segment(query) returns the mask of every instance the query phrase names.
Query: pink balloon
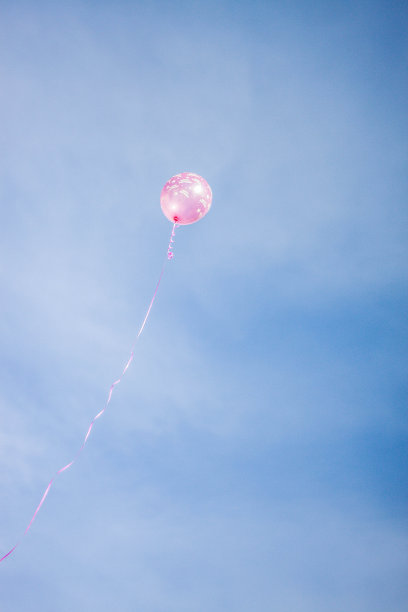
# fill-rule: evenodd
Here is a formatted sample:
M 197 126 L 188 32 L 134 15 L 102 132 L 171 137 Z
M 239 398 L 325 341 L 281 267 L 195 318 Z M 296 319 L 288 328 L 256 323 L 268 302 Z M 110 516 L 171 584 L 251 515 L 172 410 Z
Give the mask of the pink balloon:
M 163 187 L 160 198 L 161 207 L 164 214 L 171 222 L 177 223 L 182 225 L 191 224 L 197 221 L 207 214 L 211 206 L 212 200 L 212 192 L 210 187 L 204 178 L 196 174 L 187 172 L 173 176 Z

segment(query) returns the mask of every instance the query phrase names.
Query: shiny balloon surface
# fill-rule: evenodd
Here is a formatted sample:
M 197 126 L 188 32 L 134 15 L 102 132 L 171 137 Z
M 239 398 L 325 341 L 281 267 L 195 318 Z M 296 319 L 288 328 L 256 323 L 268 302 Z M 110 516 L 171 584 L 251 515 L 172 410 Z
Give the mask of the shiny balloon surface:
M 161 207 L 164 214 L 170 221 L 182 225 L 191 224 L 199 220 L 206 215 L 211 206 L 212 200 L 212 192 L 210 187 L 204 178 L 196 174 L 187 172 L 173 176 L 163 187 L 160 198 Z

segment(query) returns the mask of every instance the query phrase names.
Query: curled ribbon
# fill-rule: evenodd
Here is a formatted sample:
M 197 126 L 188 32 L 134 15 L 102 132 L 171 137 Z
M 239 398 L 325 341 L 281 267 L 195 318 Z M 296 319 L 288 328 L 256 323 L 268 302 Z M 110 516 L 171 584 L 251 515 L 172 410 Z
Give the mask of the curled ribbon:
M 174 254 L 173 250 L 175 241 L 174 242 L 176 228 L 180 226 L 179 225 L 176 221 L 173 226 L 169 244 L 168 247 L 167 256 L 168 260 L 169 260 L 173 259 L 174 255 Z

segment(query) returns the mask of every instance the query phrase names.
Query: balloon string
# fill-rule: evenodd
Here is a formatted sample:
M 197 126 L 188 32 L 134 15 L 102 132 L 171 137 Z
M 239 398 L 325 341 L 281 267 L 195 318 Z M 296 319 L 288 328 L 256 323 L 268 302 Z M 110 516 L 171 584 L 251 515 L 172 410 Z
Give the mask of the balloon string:
M 151 300 L 144 319 L 131 349 L 130 356 L 120 376 L 110 387 L 104 408 L 92 419 L 89 426 L 83 442 L 73 459 L 63 467 L 58 470 L 48 484 L 40 501 L 21 538 L 13 548 L 2 557 L 0 558 L 0 562 L 6 559 L 19 545 L 22 539 L 30 529 L 48 494 L 56 478 L 62 473 L 73 465 L 83 450 L 86 444 L 96 420 L 101 417 L 106 410 L 111 400 L 114 389 L 121 381 L 133 360 L 134 354 L 134 350 L 136 343 L 143 331 L 147 322 L 163 276 L 167 261 L 171 260 L 174 255 L 173 251 L 175 231 L 179 224 L 174 223 L 168 247 L 167 258 L 164 263 Z

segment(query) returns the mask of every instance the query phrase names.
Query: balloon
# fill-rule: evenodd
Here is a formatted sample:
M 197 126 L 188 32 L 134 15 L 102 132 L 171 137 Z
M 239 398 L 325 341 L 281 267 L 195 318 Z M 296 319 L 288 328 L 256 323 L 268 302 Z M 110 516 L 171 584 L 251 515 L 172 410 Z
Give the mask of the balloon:
M 210 186 L 201 176 L 193 173 L 186 172 L 174 176 L 164 185 L 160 197 L 161 207 L 166 217 L 174 223 L 169 241 L 167 256 L 170 261 L 174 257 L 173 249 L 176 226 L 191 224 L 197 221 L 207 214 L 211 206 L 212 200 L 212 194 Z M 121 381 L 133 360 L 135 343 L 143 331 L 147 322 L 161 282 L 165 268 L 164 263 L 154 293 L 144 319 L 131 350 L 129 358 L 119 378 L 111 384 L 105 405 L 91 421 L 82 444 L 78 451 L 72 460 L 58 470 L 50 481 L 22 537 L 26 535 L 29 530 L 49 493 L 54 482 L 57 477 L 71 467 L 82 452 L 86 444 L 95 423 L 103 414 L 110 403 L 114 389 Z M 19 545 L 18 541 L 15 546 L 0 558 L 0 563 L 12 554 Z
M 207 214 L 211 206 L 212 200 L 212 192 L 210 187 L 204 178 L 196 174 L 187 172 L 173 176 L 163 187 L 160 198 L 161 207 L 164 214 L 170 221 L 182 225 L 192 224 L 197 221 Z

